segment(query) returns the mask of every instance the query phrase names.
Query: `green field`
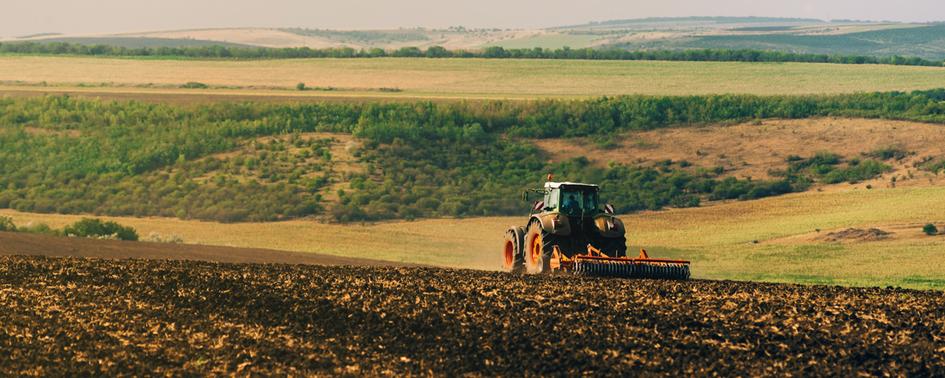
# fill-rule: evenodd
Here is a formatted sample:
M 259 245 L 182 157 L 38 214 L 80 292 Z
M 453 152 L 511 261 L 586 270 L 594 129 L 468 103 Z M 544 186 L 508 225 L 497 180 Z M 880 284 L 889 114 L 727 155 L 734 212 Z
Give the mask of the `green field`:
M 849 65 L 785 63 L 651 62 L 632 61 L 441 59 L 407 58 L 234 61 L 197 60 L 179 61 L 70 57 L 2 56 L 0 60 L 0 82 L 10 85 L 37 85 L 42 82 L 51 91 L 83 85 L 96 87 L 95 91 L 107 93 L 113 88 L 157 92 L 172 90 L 185 83 L 194 81 L 205 83 L 222 91 L 245 91 L 256 94 L 273 93 L 284 94 L 301 82 L 312 88 L 330 88 L 330 91 L 291 92 L 302 96 L 358 96 L 456 98 L 509 98 L 582 97 L 625 94 L 680 95 L 737 93 L 767 95 L 838 93 L 926 89 L 945 87 L 945 68 L 874 65 Z M 202 93 L 216 93 L 213 88 Z

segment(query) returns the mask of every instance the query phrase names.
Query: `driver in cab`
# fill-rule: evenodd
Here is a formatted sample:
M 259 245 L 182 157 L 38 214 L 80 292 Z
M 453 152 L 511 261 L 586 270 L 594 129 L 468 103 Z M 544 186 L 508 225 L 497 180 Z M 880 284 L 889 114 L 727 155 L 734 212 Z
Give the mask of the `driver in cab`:
M 562 208 L 565 212 L 574 212 L 580 210 L 580 205 L 576 198 L 574 194 L 569 194 L 567 198 L 563 201 Z

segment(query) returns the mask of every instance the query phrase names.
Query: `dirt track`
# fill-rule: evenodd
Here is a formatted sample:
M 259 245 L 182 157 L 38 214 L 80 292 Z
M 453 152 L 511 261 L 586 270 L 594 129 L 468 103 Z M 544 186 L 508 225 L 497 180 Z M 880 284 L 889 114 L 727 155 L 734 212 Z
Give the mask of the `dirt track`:
M 422 268 L 331 267 L 163 261 L 67 259 L 0 257 L 0 351 L 0 375 L 226 374 L 417 375 L 644 375 L 853 375 L 858 373 L 921 376 L 945 374 L 945 297 L 939 292 L 698 281 L 683 282 L 588 279 L 573 277 L 518 277 L 500 273 Z
M 335 265 L 382 266 L 417 266 L 409 264 L 308 253 L 289 252 L 263 249 L 178 244 L 131 242 L 77 238 L 54 237 L 34 234 L 0 232 L 0 256 L 30 255 L 35 256 L 100 258 L 111 259 L 189 260 L 200 261 L 238 263 L 269 263 Z

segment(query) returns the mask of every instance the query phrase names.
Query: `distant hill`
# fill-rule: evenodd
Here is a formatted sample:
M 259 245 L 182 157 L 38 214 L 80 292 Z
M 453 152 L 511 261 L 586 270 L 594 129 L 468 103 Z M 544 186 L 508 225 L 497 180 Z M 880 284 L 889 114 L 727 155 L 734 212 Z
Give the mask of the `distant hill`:
M 897 55 L 945 61 L 945 23 L 918 24 L 848 20 L 836 21 L 796 18 L 750 17 L 687 17 L 682 18 L 650 18 L 611 20 L 543 29 L 468 29 L 462 26 L 445 29 L 335 30 L 296 28 L 242 28 L 200 29 L 89 36 L 71 36 L 40 34 L 1 41 L 66 42 L 84 44 L 103 44 L 127 47 L 181 47 L 214 45 L 237 46 L 326 48 L 331 47 L 349 47 L 357 49 L 379 48 L 389 50 L 405 47 L 427 48 L 433 46 L 441 46 L 451 50 L 477 50 L 492 46 L 511 48 L 616 48 L 638 50 L 745 49 L 789 52 L 887 57 Z
M 38 34 L 34 34 L 19 36 L 15 38 L 20 39 L 29 39 L 42 37 L 46 37 L 59 36 L 63 34 L 59 33 L 36 33 Z
M 584 24 L 556 27 L 551 29 L 581 29 L 604 28 L 629 27 L 638 27 L 643 26 L 650 27 L 662 25 L 665 28 L 673 28 L 681 26 L 706 25 L 747 24 L 819 24 L 828 22 L 823 20 L 813 19 L 790 18 L 755 17 L 653 17 L 649 18 L 625 19 L 592 22 Z
M 124 37 L 115 36 L 111 37 L 67 37 L 45 38 L 36 41 L 51 43 L 58 42 L 85 45 L 105 45 L 132 48 L 182 47 L 192 47 L 213 46 L 215 45 L 233 47 L 252 47 L 249 45 L 210 40 L 181 39 L 161 38 L 131 37 Z
M 629 49 L 701 49 L 705 48 L 718 49 L 746 49 L 784 51 L 798 53 L 831 54 L 873 56 L 914 56 L 936 60 L 945 59 L 945 24 L 932 24 L 923 26 L 894 24 L 896 25 L 874 25 L 873 30 L 845 33 L 838 26 L 834 32 L 823 32 L 800 28 L 763 30 L 742 28 L 737 30 L 744 33 L 690 36 L 685 38 L 670 38 L 652 41 L 642 40 L 618 42 L 611 46 Z

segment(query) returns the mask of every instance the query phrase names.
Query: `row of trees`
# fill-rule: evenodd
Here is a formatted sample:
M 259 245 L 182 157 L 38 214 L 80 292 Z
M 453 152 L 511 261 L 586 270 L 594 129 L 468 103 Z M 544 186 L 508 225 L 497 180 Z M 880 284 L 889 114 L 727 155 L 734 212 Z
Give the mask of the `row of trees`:
M 626 96 L 591 100 L 497 101 L 454 103 L 334 103 L 300 104 L 233 103 L 187 106 L 78 99 L 63 96 L 0 99 L 0 207 L 26 211 L 148 216 L 155 215 L 228 221 L 274 220 L 322 214 L 344 221 L 371 219 L 517 214 L 524 210 L 518 198 L 521 189 L 539 184 L 545 172 L 553 171 L 568 179 L 601 182 L 622 210 L 656 209 L 665 206 L 693 206 L 706 197 L 747 199 L 804 189 L 802 177 L 832 181 L 854 180 L 883 172 L 885 166 L 869 162 L 855 164 L 826 161 L 799 166 L 774 183 L 719 178 L 720 171 L 678 166 L 647 168 L 630 166 L 594 167 L 581 160 L 557 164 L 527 139 L 583 136 L 598 138 L 625 131 L 762 118 L 799 118 L 823 116 L 851 116 L 945 123 L 945 90 L 820 96 L 783 96 L 773 97 L 720 95 L 677 97 Z M 350 188 L 338 193 L 328 193 L 332 157 L 324 140 L 298 138 L 291 135 L 320 131 L 353 133 L 364 145 L 354 152 L 366 170 L 350 174 Z M 820 175 L 807 175 L 812 165 Z M 258 142 L 263 137 L 281 142 Z
M 788 62 L 854 64 L 879 64 L 925 66 L 942 66 L 943 62 L 914 57 L 890 56 L 856 56 L 794 53 L 788 52 L 741 49 L 632 50 L 613 48 L 588 48 L 572 49 L 567 47 L 557 49 L 539 48 L 508 49 L 496 46 L 473 51 L 467 50 L 451 50 L 438 46 L 421 49 L 417 47 L 403 47 L 392 51 L 379 48 L 355 49 L 346 47 L 315 49 L 305 47 L 293 48 L 237 47 L 219 45 L 179 47 L 143 47 L 137 48 L 107 45 L 85 45 L 60 42 L 41 43 L 35 42 L 0 42 L 0 53 L 18 54 L 145 57 L 241 59 L 341 58 L 414 57 L 441 58 L 540 59 L 621 60 L 698 61 L 733 62 Z

